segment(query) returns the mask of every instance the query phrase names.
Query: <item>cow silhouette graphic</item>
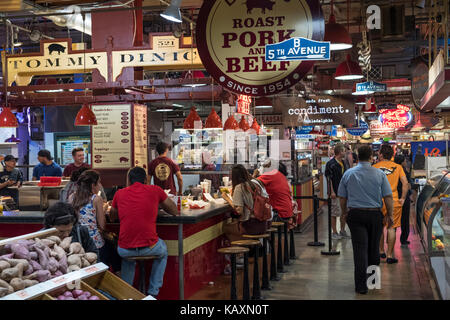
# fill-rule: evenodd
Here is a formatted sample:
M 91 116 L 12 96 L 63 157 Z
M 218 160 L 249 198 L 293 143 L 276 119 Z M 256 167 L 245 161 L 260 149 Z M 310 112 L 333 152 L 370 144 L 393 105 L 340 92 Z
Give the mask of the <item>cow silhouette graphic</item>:
M 62 51 L 64 53 L 66 48 L 63 46 L 59 44 L 52 44 L 48 46 L 49 54 L 51 55 L 54 51 L 58 52 L 58 56 Z
M 269 11 L 273 10 L 273 6 L 275 3 L 275 1 L 267 0 L 247 0 L 245 3 L 247 7 L 247 13 L 251 15 L 251 11 L 256 8 L 260 8 L 261 9 L 263 14 L 265 14 L 266 9 L 271 10 Z
M 120 163 L 125 162 L 125 163 L 130 161 L 129 160 L 129 159 L 125 157 L 122 157 L 119 159 Z

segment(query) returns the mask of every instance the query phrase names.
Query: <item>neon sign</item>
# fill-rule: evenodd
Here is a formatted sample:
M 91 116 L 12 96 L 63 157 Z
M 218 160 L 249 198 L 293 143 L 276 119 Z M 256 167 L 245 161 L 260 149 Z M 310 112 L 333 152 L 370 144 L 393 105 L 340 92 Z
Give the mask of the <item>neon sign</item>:
M 249 115 L 250 113 L 250 106 L 252 101 L 251 100 L 251 96 L 243 95 L 239 95 L 239 97 L 237 103 L 237 113 Z
M 412 115 L 409 107 L 401 104 L 398 104 L 396 109 L 385 109 L 379 110 L 380 113 L 379 120 L 385 127 L 392 128 L 396 128 L 405 127 L 409 123 L 410 123 L 412 119 Z

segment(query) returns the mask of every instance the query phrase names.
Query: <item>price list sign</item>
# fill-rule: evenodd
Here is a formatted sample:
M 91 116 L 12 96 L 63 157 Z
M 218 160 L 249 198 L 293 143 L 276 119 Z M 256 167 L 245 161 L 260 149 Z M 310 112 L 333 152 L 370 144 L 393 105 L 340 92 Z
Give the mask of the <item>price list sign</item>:
M 129 168 L 132 166 L 131 151 L 131 104 L 115 104 L 113 105 L 92 105 L 92 109 L 97 119 L 98 125 L 92 127 L 92 167 L 102 169 Z
M 134 110 L 134 165 L 142 167 L 147 171 L 148 156 L 147 145 L 147 107 L 144 105 L 140 105 L 136 104 L 133 106 Z

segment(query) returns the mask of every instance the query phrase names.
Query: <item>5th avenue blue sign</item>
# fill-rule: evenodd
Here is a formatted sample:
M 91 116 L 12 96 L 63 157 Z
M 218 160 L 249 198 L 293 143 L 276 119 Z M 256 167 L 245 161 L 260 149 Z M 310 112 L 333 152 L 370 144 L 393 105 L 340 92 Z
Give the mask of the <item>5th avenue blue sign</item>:
M 266 45 L 266 53 L 265 60 L 268 61 L 304 60 L 302 61 L 326 60 L 330 60 L 330 42 L 326 42 L 316 41 L 300 37 L 294 37 L 279 43 Z
M 385 92 L 387 89 L 387 85 L 385 84 L 372 81 L 366 81 L 368 82 L 358 83 L 356 85 L 356 90 L 355 94 L 367 94 L 377 92 Z

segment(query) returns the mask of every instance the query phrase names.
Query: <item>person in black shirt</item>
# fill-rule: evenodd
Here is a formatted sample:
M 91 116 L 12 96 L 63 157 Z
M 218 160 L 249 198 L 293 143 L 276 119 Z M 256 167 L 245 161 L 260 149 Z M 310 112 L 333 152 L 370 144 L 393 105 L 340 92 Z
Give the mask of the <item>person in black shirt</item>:
M 346 225 L 345 217 L 342 215 L 338 197 L 337 196 L 338 190 L 341 179 L 344 173 L 348 168 L 348 166 L 344 159 L 346 153 L 344 145 L 340 144 L 337 144 L 334 149 L 334 156 L 331 160 L 327 162 L 325 172 L 325 176 L 331 181 L 330 196 L 332 200 L 331 210 L 332 216 L 331 218 L 332 230 L 333 231 L 332 236 L 333 240 L 338 240 L 344 237 L 349 238 L 345 230 L 345 223 Z M 340 234 L 337 233 L 337 217 L 340 217 Z
M 402 207 L 401 226 L 401 233 L 400 240 L 402 245 L 408 245 L 410 242 L 407 240 L 409 235 L 410 229 L 410 197 L 411 191 L 409 187 L 404 203 Z M 410 172 L 405 168 L 406 164 L 406 160 L 405 156 L 399 154 L 394 157 L 394 162 L 403 166 L 405 174 L 410 186 L 411 182 Z M 399 199 L 402 197 L 402 183 L 400 180 L 397 187 Z
M 20 170 L 14 167 L 16 167 L 17 158 L 11 155 L 7 155 L 4 159 L 0 164 L 0 196 L 9 196 L 13 198 L 17 207 L 18 203 L 18 189 L 9 187 L 20 187 L 23 182 L 23 176 Z

